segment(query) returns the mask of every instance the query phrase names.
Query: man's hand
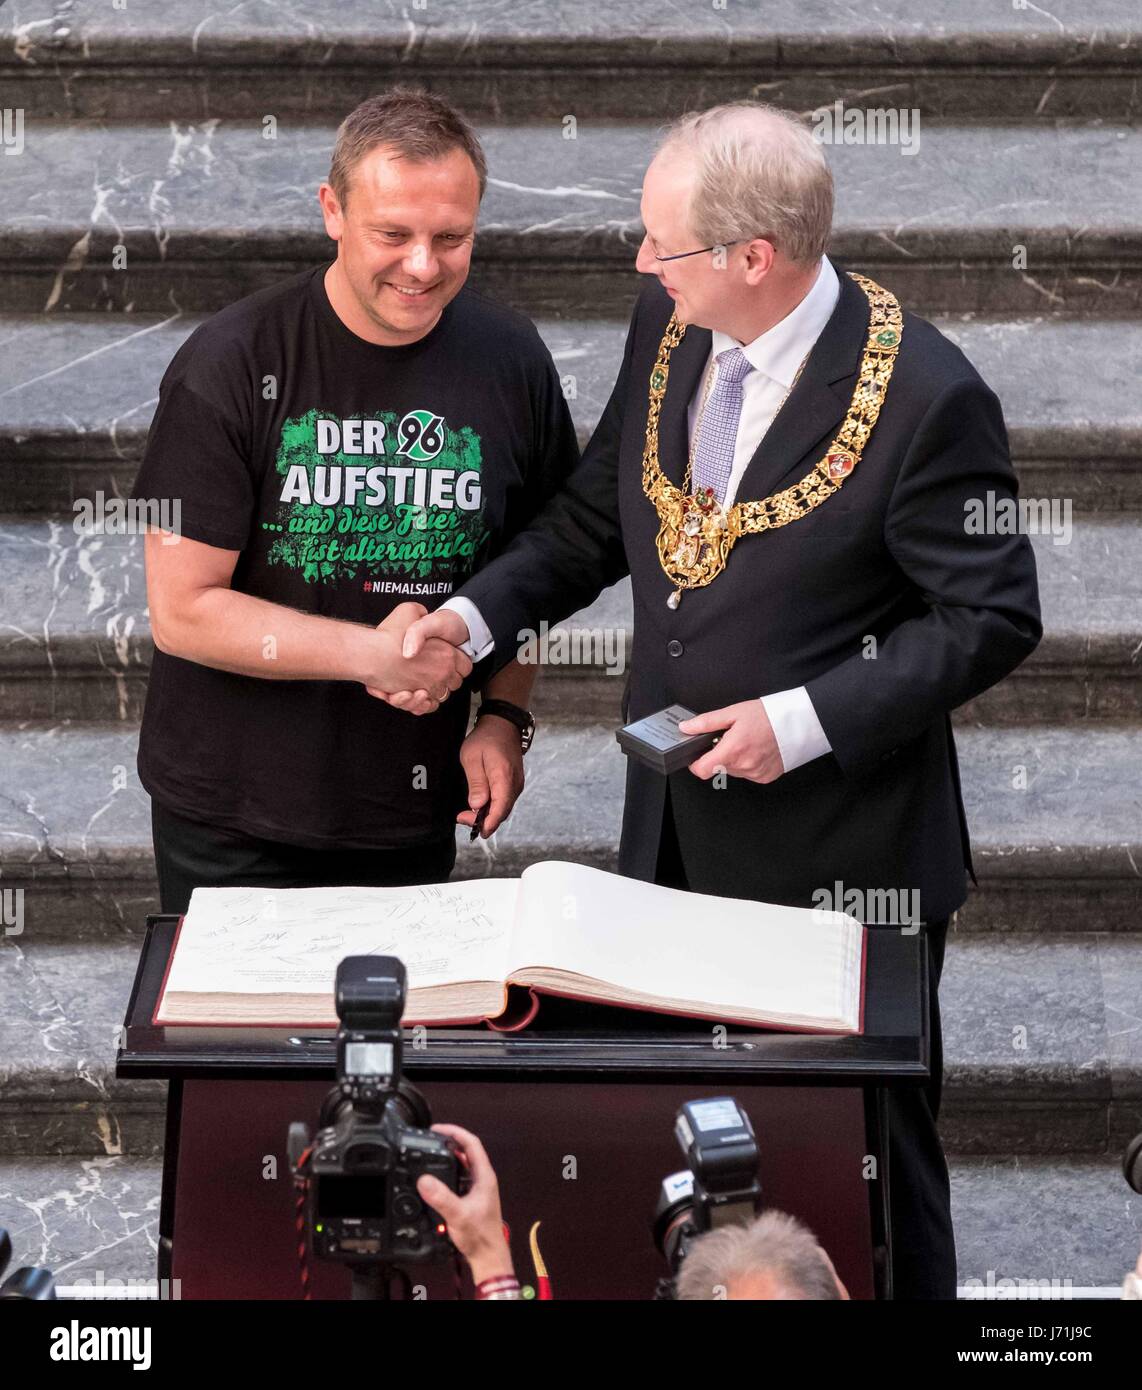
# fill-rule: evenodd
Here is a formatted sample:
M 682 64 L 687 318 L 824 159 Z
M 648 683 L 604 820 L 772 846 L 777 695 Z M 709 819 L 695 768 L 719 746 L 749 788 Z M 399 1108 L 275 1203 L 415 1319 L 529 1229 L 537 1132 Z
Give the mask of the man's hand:
M 729 775 L 761 783 L 773 782 L 784 773 L 784 764 L 762 699 L 753 699 L 695 716 L 678 724 L 683 735 L 726 730 L 717 744 L 690 765 L 690 771 L 704 780 L 709 780 L 721 768 Z
M 429 614 L 421 604 L 409 603 L 401 605 L 394 613 L 404 610 L 418 610 L 403 624 L 401 631 L 404 636 L 403 655 L 407 658 L 415 658 L 426 643 L 434 638 L 444 640 L 457 647 L 468 641 L 469 631 L 462 618 L 451 609 L 442 609 Z M 376 690 L 369 691 L 394 707 L 416 715 L 432 712 L 439 707 L 439 701 L 435 700 L 424 690 L 405 689 L 397 692 L 386 693 Z
M 457 823 L 473 826 L 478 809 L 491 799 L 482 830 L 482 838 L 487 839 L 509 815 L 524 786 L 523 757 L 519 730 L 510 721 L 489 713 L 480 718 L 461 746 L 460 759 L 467 778 L 470 810 L 459 813 Z
M 376 629 L 377 640 L 369 667 L 364 676 L 365 687 L 370 694 L 415 713 L 431 713 L 453 691 L 458 689 L 473 667 L 469 658 L 447 642 L 438 639 L 421 641 L 411 660 L 402 654 L 402 639 L 411 623 L 426 617 L 427 610 L 422 605 L 412 602 L 398 605 Z M 399 692 L 402 698 L 400 702 L 393 698 Z
M 433 712 L 438 709 L 441 702 L 430 697 L 427 690 L 391 692 L 367 686 L 367 692 L 372 696 L 414 715 L 420 715 Z M 402 642 L 405 631 L 412 622 L 424 616 L 428 611 L 424 605 L 410 601 L 397 606 L 378 627 L 378 631 L 388 632 Z
M 478 1285 L 488 1278 L 514 1273 L 510 1252 L 503 1231 L 503 1221 L 496 1175 L 482 1143 L 475 1135 L 457 1125 L 435 1124 L 433 1130 L 452 1139 L 467 1158 L 471 1188 L 462 1198 L 440 1180 L 429 1175 L 422 1175 L 417 1181 L 417 1190 L 422 1199 L 438 1213 L 447 1226 L 450 1238 L 469 1264 L 474 1282 Z
M 411 623 L 404 634 L 403 654 L 406 659 L 415 658 L 428 640 L 432 638 L 442 639 L 456 647 L 468 641 L 470 635 L 468 626 L 454 609 L 439 608 Z

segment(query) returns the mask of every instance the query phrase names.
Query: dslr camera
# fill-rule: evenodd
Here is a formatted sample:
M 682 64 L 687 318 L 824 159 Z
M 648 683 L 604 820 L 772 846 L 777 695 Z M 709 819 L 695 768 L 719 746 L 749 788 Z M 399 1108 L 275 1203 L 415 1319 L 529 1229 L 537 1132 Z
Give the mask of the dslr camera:
M 655 1243 L 670 1269 L 670 1277 L 660 1282 L 655 1296 L 660 1299 L 674 1298 L 674 1281 L 693 1242 L 703 1233 L 728 1225 L 747 1225 L 762 1208 L 762 1193 L 758 1173 L 759 1152 L 750 1118 L 732 1097 L 724 1096 L 684 1103 L 676 1117 L 674 1131 L 689 1166 L 663 1180 L 656 1207 L 653 1226 Z
M 456 1254 L 442 1219 L 418 1195 L 415 1182 L 423 1174 L 431 1174 L 460 1194 L 469 1188 L 460 1152 L 450 1140 L 430 1130 L 431 1116 L 425 1097 L 401 1075 L 402 1047 L 401 1025 L 407 990 L 405 967 L 396 957 L 358 956 L 344 958 L 337 968 L 335 994 L 339 1028 L 336 1039 L 337 1083 L 323 1102 L 317 1133 L 310 1144 L 309 1127 L 298 1121 L 289 1127 L 289 1152 L 292 1169 L 306 1190 L 307 1222 L 313 1254 L 356 1266 L 388 1266 L 432 1263 Z

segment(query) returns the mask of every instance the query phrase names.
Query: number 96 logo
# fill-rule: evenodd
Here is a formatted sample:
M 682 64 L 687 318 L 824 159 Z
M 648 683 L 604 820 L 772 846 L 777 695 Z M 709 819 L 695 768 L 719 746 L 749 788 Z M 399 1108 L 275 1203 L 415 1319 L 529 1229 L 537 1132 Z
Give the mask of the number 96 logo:
M 406 414 L 398 426 L 399 446 L 396 453 L 417 461 L 428 461 L 439 453 L 444 443 L 443 417 L 426 410 L 415 410 Z

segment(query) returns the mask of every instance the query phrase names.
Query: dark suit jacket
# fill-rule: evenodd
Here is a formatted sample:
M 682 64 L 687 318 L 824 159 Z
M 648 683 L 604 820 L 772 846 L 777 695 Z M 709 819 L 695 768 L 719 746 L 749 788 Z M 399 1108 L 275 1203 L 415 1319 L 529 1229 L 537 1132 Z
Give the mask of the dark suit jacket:
M 496 667 L 517 653 L 520 631 L 564 619 L 630 571 L 634 602 L 633 655 L 623 717 L 636 720 L 676 701 L 699 712 L 804 684 L 833 751 L 764 785 L 732 777 L 722 789 L 685 771 L 670 777 L 671 800 L 687 879 L 692 890 L 809 907 L 817 889 L 918 890 L 920 918 L 944 919 L 964 901 L 971 859 L 949 711 L 994 685 L 1034 649 L 1042 633 L 1033 552 L 1025 535 L 969 535 L 964 502 L 994 492 L 997 501 L 1018 494 L 999 401 L 958 348 L 924 320 L 906 312 L 900 351 L 879 419 L 859 465 L 836 494 L 807 516 L 775 531 L 739 538 L 721 575 L 704 589 L 685 591 L 676 612 L 665 604 L 672 587 L 656 555 L 657 514 L 640 487 L 648 379 L 673 302 L 652 278 L 635 305 L 618 382 L 578 469 L 537 520 L 459 591 L 475 603 L 494 635 Z M 758 499 L 800 480 L 822 455 L 843 419 L 854 388 L 867 331 L 868 301 L 843 271 L 840 298 L 800 377 L 744 473 L 737 500 Z M 660 423 L 660 462 L 672 482 L 682 483 L 687 455 L 687 407 L 710 349 L 710 331 L 690 327 L 674 352 Z M 619 868 L 633 877 L 654 878 L 663 820 L 665 778 L 630 761 Z

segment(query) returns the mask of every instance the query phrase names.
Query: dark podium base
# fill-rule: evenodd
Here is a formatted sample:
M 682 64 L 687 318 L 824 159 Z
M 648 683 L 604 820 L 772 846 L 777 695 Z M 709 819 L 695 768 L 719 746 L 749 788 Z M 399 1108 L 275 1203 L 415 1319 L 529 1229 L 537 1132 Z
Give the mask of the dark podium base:
M 766 1204 L 802 1217 L 823 1243 L 853 1298 L 873 1298 L 869 1193 L 859 1158 L 866 1151 L 864 1102 L 861 1089 L 770 1087 L 735 1082 L 731 1087 L 593 1082 L 495 1083 L 420 1082 L 436 1120 L 458 1123 L 482 1136 L 496 1170 L 520 1283 L 534 1282 L 527 1241 L 532 1222 L 540 1220 L 539 1242 L 558 1299 L 649 1299 L 665 1268 L 651 1237 L 651 1219 L 661 1179 L 683 1165 L 673 1133 L 673 1118 L 683 1101 L 729 1089 L 749 1112 L 761 1149 L 761 1178 Z M 299 1118 L 313 1126 L 328 1083 L 259 1081 L 183 1082 L 172 1271 L 184 1299 L 299 1298 L 300 1290 L 294 1223 L 294 1194 L 284 1150 L 288 1123 Z M 310 1260 L 314 1298 L 348 1298 L 349 1276 L 341 1266 Z M 433 1298 L 455 1296 L 455 1279 L 450 1268 L 408 1267 L 412 1282 Z

